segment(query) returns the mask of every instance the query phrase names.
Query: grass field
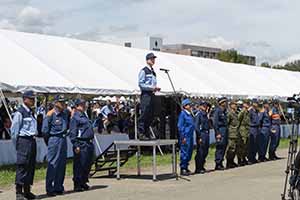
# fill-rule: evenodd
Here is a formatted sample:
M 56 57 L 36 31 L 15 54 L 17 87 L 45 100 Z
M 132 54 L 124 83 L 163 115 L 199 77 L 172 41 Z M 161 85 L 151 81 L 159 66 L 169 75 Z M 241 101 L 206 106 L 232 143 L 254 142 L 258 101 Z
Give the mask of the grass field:
M 1 166 L 0 169 L 0 188 L 10 186 L 14 184 L 15 174 L 15 168 L 14 164 L 9 166 Z M 45 179 L 46 175 L 46 169 L 47 165 L 44 163 L 42 164 L 37 164 L 35 172 L 35 181 L 37 181 Z M 167 154 L 163 156 L 159 155 L 157 157 L 157 164 L 160 165 L 169 165 L 171 162 L 171 154 Z M 142 158 L 141 165 L 143 167 L 150 167 L 152 164 L 152 156 L 148 155 L 144 155 Z M 127 162 L 123 168 L 129 169 L 137 167 L 136 166 L 136 157 L 134 156 Z M 66 174 L 67 178 L 72 176 L 72 162 L 70 159 L 67 164 Z M 280 143 L 279 149 L 280 148 L 288 148 L 289 144 L 289 140 L 287 139 L 282 139 Z M 215 148 L 212 146 L 209 152 L 208 159 L 209 160 L 213 160 L 214 156 Z

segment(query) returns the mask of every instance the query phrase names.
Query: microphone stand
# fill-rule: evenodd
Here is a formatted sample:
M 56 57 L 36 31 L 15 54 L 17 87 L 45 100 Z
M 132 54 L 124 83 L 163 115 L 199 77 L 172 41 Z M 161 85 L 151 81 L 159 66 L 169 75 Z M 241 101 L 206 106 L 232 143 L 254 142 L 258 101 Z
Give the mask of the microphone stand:
M 160 68 L 160 70 L 166 73 L 168 77 L 170 83 L 174 94 L 175 96 L 175 100 L 177 104 L 181 107 L 181 105 L 180 101 L 178 97 L 178 95 L 176 91 L 172 80 L 169 73 L 170 70 L 166 69 L 164 69 Z

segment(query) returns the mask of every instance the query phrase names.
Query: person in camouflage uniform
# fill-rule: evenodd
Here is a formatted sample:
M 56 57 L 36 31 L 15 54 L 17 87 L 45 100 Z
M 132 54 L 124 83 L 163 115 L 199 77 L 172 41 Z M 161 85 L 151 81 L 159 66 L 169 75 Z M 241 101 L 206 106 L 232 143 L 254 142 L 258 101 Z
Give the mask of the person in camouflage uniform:
M 238 128 L 239 135 L 238 144 L 237 154 L 238 160 L 238 164 L 241 166 L 243 166 L 247 164 L 247 160 L 246 157 L 248 156 L 249 144 L 249 139 L 250 121 L 250 117 L 249 108 L 250 108 L 248 99 L 243 102 L 243 108 L 241 112 L 239 113 L 238 118 L 239 123 Z
M 233 102 L 230 102 L 230 110 L 228 114 L 228 145 L 226 155 L 227 164 L 226 162 L 226 168 L 233 168 L 238 166 L 234 161 L 237 151 L 238 137 L 238 119 L 237 104 L 235 101 L 231 101 Z

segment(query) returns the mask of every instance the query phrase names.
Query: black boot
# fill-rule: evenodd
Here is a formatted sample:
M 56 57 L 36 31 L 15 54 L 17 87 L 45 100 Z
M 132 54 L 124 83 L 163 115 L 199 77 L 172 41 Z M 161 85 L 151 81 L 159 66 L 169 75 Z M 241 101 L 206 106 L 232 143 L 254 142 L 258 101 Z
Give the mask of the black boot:
M 223 165 L 224 164 L 216 164 L 215 169 L 216 170 L 224 170 L 225 169 Z
M 84 184 L 82 184 L 81 187 L 85 190 L 89 190 L 90 188 L 90 186 L 86 183 Z
M 81 192 L 85 190 L 81 187 L 81 185 L 80 184 L 76 184 L 75 182 L 74 187 L 74 192 Z
M 18 184 L 16 184 L 16 200 L 25 200 L 24 195 L 22 189 L 23 189 L 22 185 Z
M 30 189 L 30 185 L 24 185 L 24 197 L 27 199 L 31 200 L 32 199 L 36 199 L 36 196 L 32 193 Z

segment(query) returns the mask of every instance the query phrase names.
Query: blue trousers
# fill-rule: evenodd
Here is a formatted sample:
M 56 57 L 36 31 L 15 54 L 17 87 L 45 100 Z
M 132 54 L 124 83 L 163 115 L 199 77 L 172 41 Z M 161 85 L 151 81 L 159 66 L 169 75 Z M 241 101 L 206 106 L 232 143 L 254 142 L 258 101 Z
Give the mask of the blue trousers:
M 222 137 L 220 141 L 216 141 L 216 146 L 215 159 L 215 163 L 218 165 L 222 164 L 222 163 L 224 159 L 225 154 L 228 142 L 228 129 L 226 127 L 222 127 L 220 128 L 219 129 L 220 133 Z
M 18 137 L 16 143 L 17 158 L 16 167 L 16 178 L 15 183 L 19 185 L 23 185 L 28 186 L 33 184 L 34 175 L 35 171 L 36 157 L 36 140 L 30 137 Z
M 65 137 L 61 136 L 52 136 L 49 138 L 48 145 L 48 155 L 47 153 L 48 164 L 46 178 L 46 189 L 47 193 L 60 192 L 64 191 L 64 185 L 63 187 L 64 182 L 66 166 L 67 152 L 67 141 Z
M 194 140 L 193 137 L 187 137 L 186 140 L 186 144 L 182 144 L 182 140 L 181 138 L 180 145 L 180 168 L 183 169 L 188 169 L 189 163 L 191 159 L 193 151 L 193 144 Z
M 257 127 L 250 127 L 249 142 L 249 152 L 248 159 L 250 162 L 254 162 L 256 159 L 256 155 L 258 151 L 258 138 L 259 128 Z
M 138 129 L 139 133 L 147 135 L 149 134 L 149 128 L 153 120 L 153 102 L 154 94 L 147 93 L 143 93 L 141 96 L 140 108 L 141 112 L 138 122 Z
M 73 147 L 74 156 L 73 159 L 73 181 L 75 186 L 80 186 L 88 182 L 89 182 L 88 179 L 91 167 L 93 161 L 94 151 L 94 147 L 93 143 L 85 141 L 80 141 L 80 146 L 79 144 L 80 152 L 81 153 L 76 154 L 74 150 L 75 150 L 76 147 Z
M 267 151 L 269 142 L 270 132 L 270 127 L 263 127 L 260 129 L 260 133 L 258 139 L 258 151 L 259 157 L 260 159 L 264 159 L 266 156 Z
M 279 145 L 280 141 L 280 137 L 281 131 L 280 126 L 279 124 L 275 124 L 271 126 L 270 141 L 269 152 L 269 156 L 274 156 L 277 148 Z
M 197 143 L 197 148 L 197 152 L 195 157 L 196 169 L 197 170 L 203 169 L 205 164 L 207 155 L 208 155 L 210 142 L 209 133 L 209 132 L 207 133 L 202 133 L 200 137 L 200 138 L 197 138 L 197 142 L 198 142 L 201 137 L 201 140 L 202 140 L 200 144 Z

